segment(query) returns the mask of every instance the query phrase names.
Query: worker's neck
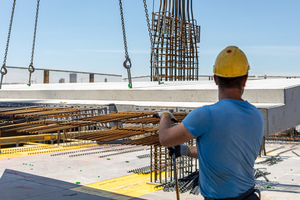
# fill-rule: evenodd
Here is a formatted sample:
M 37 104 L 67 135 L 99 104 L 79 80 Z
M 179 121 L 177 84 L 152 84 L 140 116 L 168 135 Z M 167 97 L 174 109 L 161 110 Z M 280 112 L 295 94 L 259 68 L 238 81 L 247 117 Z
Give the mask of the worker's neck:
M 243 89 L 241 90 L 237 88 L 232 88 L 220 89 L 219 87 L 219 101 L 223 100 L 224 99 L 230 99 L 240 101 L 245 101 L 242 99 Z

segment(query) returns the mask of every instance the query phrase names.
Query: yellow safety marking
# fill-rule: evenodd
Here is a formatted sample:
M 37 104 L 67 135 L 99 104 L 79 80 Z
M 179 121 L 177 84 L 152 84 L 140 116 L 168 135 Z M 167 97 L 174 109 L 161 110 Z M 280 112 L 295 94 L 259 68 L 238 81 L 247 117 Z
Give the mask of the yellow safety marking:
M 146 184 L 148 183 L 150 178 L 149 174 L 145 175 L 133 174 L 116 178 L 103 181 L 90 184 L 78 187 L 71 189 L 72 190 L 80 192 L 87 193 L 95 195 L 100 196 L 104 195 L 102 191 L 110 192 L 109 195 L 112 195 L 112 193 L 120 194 L 125 195 L 129 197 L 137 197 L 156 191 L 161 189 L 155 189 L 155 185 L 151 184 Z M 102 196 L 104 197 L 113 198 L 106 196 Z
M 280 152 L 273 151 L 269 153 L 266 154 L 268 155 L 272 155 L 270 156 L 276 155 Z
M 84 148 L 89 148 L 98 146 L 98 144 L 82 144 L 84 145 L 80 145 L 62 146 L 58 147 L 52 146 L 45 146 L 41 146 L 41 148 L 36 147 L 32 148 L 22 149 L 22 147 L 18 148 L 10 149 L 0 149 L 1 153 L 0 155 L 0 159 L 4 159 L 9 158 L 18 157 L 30 155 L 34 155 L 48 153 L 53 153 L 63 151 L 79 149 Z
M 5 159 L 17 157 L 25 156 L 28 154 L 26 153 L 25 153 L 21 152 L 23 153 L 9 154 L 0 154 L 0 159 Z

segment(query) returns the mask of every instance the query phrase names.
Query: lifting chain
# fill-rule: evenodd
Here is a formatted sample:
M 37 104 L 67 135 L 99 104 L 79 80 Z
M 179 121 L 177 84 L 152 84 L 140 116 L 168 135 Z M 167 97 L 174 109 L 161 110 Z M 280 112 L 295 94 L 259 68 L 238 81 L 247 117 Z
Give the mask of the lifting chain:
M 130 69 L 132 65 L 131 63 L 131 59 L 129 58 L 127 44 L 126 36 L 125 25 L 123 13 L 122 2 L 123 1 L 119 0 L 120 12 L 122 26 L 123 36 L 124 45 L 125 53 L 125 61 L 123 62 L 123 66 L 126 70 L 127 68 L 128 80 L 129 82 L 128 87 L 131 88 L 132 88 L 132 84 L 131 75 Z
M 9 44 L 11 33 L 12 25 L 14 14 L 15 7 L 16 3 L 16 0 L 14 0 L 12 10 L 10 22 L 8 34 L 6 46 L 4 58 L 3 64 L 1 68 L 1 75 L 0 88 L 1 90 L 4 75 L 6 75 L 7 74 L 6 63 L 8 50 Z
M 39 8 L 40 0 L 37 0 L 36 15 L 35 20 L 34 33 L 33 40 L 32 51 L 31 56 L 31 60 L 30 64 L 28 68 L 29 74 L 29 80 L 27 85 L 30 86 L 31 86 L 31 77 L 32 73 L 36 70 L 35 69 L 33 65 L 34 54 L 35 46 L 36 35 L 37 25 L 38 20 Z
M 154 43 L 152 34 L 150 26 L 150 21 L 148 13 L 147 5 L 146 0 L 143 0 L 145 11 L 145 13 L 147 24 L 150 40 L 151 46 L 151 51 L 152 59 L 154 56 L 154 64 L 156 75 L 156 77 L 159 85 L 160 83 L 161 85 L 160 80 L 158 67 L 158 63 L 156 54 L 154 50 Z M 154 20 L 153 18 L 152 20 Z

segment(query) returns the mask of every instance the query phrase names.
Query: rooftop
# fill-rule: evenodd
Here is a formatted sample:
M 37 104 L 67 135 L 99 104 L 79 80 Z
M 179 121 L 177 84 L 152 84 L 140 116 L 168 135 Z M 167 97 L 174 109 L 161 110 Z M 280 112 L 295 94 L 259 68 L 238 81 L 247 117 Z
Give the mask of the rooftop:
M 176 192 L 165 192 L 161 189 L 155 189 L 155 185 L 149 183 L 150 179 L 150 175 L 140 175 L 126 172 L 149 165 L 149 158 L 139 159 L 136 156 L 149 154 L 149 149 L 142 147 L 138 147 L 139 151 L 118 154 L 100 158 L 111 153 L 100 152 L 93 146 L 84 148 L 81 144 L 81 148 L 57 151 L 60 147 L 50 150 L 37 150 L 35 155 L 28 155 L 28 152 L 0 155 L 0 185 L 1 199 L 25 199 L 29 200 L 40 199 L 50 200 L 59 199 L 123 199 L 155 199 L 159 200 L 176 199 Z M 258 178 L 256 184 L 261 191 L 263 200 L 283 199 L 290 200 L 298 199 L 300 196 L 300 182 L 299 169 L 300 157 L 295 154 L 300 155 L 299 144 L 266 144 L 268 155 L 257 159 L 257 162 L 263 161 L 272 156 L 279 156 L 282 160 L 270 166 L 267 164 L 256 164 L 254 167 L 271 174 L 265 176 L 269 181 L 262 177 Z M 181 199 L 204 199 L 201 195 L 196 196 L 188 193 L 180 194 Z M 117 145 L 110 147 L 106 145 L 106 149 L 115 148 L 117 152 L 122 152 Z M 105 146 L 97 146 L 101 149 Z M 30 144 L 33 146 L 39 145 L 37 144 Z

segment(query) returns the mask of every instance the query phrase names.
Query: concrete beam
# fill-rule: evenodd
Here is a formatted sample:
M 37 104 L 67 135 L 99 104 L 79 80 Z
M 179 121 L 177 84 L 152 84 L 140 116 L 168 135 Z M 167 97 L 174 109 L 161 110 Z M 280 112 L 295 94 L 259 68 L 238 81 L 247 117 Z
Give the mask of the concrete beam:
M 300 86 L 296 86 L 294 87 L 286 88 L 284 91 L 285 98 L 285 102 L 283 106 L 280 106 L 272 108 L 268 108 L 267 111 L 267 121 L 266 123 L 268 127 L 267 135 L 271 135 L 278 132 L 288 129 L 294 126 L 296 126 L 300 124 Z

